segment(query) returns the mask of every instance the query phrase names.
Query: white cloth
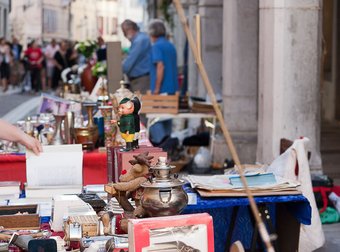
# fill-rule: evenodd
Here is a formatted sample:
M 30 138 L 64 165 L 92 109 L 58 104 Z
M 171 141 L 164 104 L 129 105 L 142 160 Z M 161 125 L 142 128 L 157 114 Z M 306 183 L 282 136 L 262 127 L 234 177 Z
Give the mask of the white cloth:
M 308 200 L 312 209 L 312 214 L 311 225 L 301 225 L 299 245 L 299 251 L 303 252 L 307 252 L 315 250 L 323 246 L 325 239 L 318 210 L 313 193 L 310 170 L 306 151 L 305 144 L 309 142 L 309 138 L 302 138 L 294 141 L 293 145 L 277 158 L 272 163 L 268 168 L 267 172 L 272 172 L 276 175 L 289 179 L 297 181 L 301 183 L 301 190 L 303 194 Z M 299 169 L 298 175 L 296 177 L 295 172 L 296 162 L 298 163 Z
M 0 63 L 4 62 L 3 61 L 8 64 L 10 63 L 11 56 L 10 55 L 10 47 L 7 45 L 0 45 Z

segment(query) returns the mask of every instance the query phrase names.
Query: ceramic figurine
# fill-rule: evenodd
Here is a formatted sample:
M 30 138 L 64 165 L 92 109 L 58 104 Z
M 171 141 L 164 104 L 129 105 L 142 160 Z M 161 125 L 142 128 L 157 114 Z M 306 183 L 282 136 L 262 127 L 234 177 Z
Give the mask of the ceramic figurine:
M 131 101 L 134 105 L 133 115 L 134 119 L 135 133 L 134 139 L 132 143 L 132 148 L 134 149 L 138 149 L 139 147 L 139 139 L 140 125 L 140 121 L 139 112 L 141 108 L 141 104 L 139 98 L 135 96 Z
M 135 133 L 135 119 L 133 114 L 134 110 L 134 104 L 129 98 L 125 98 L 120 101 L 118 109 L 118 113 L 120 117 L 120 119 L 117 123 L 122 137 L 126 143 L 126 147 L 121 151 L 128 151 L 133 150 L 132 143 L 134 139 Z

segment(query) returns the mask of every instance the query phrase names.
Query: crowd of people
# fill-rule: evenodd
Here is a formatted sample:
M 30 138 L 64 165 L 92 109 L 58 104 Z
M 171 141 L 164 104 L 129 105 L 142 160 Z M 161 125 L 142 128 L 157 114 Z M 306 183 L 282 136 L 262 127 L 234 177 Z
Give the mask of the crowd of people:
M 132 43 L 130 49 L 122 64 L 123 73 L 128 77 L 132 91 L 139 91 L 144 92 L 150 89 L 154 94 L 165 93 L 172 94 L 178 91 L 177 68 L 176 50 L 172 43 L 168 40 L 165 25 L 161 20 L 154 20 L 150 22 L 148 29 L 148 33 L 141 32 L 137 24 L 131 20 L 125 20 L 121 25 L 124 36 Z M 66 41 L 57 42 L 54 38 L 48 43 L 40 46 L 37 41 L 33 40 L 24 48 L 14 36 L 11 42 L 7 41 L 3 38 L 0 39 L 0 74 L 2 89 L 3 93 L 7 91 L 10 84 L 14 86 L 22 85 L 30 87 L 28 89 L 34 92 L 46 91 L 51 89 L 55 90 L 59 86 L 61 78 L 61 72 L 66 68 L 71 67 L 78 63 L 79 55 L 74 46 L 76 44 Z M 99 37 L 97 42 L 98 46 L 96 57 L 98 61 L 106 60 L 106 46 L 103 38 Z
M 132 43 L 129 51 L 122 63 L 122 68 L 123 72 L 129 79 L 132 91 L 139 91 L 144 94 L 148 89 L 154 94 L 173 94 L 179 90 L 177 71 L 177 65 L 176 50 L 174 46 L 168 39 L 165 24 L 160 20 L 155 20 L 151 21 L 148 27 L 148 33 L 141 32 L 137 24 L 131 20 L 125 20 L 121 25 L 124 36 Z M 78 64 L 79 56 L 75 48 L 74 44 L 64 41 L 57 43 L 54 38 L 47 45 L 42 47 L 34 40 L 27 45 L 27 49 L 23 50 L 23 46 L 19 44 L 17 39 L 13 37 L 11 42 L 7 41 L 3 38 L 0 39 L 0 74 L 2 89 L 3 93 L 7 91 L 9 84 L 16 85 L 25 85 L 25 82 L 29 82 L 30 88 L 33 92 L 45 91 L 58 88 L 61 80 L 61 72 L 65 69 L 74 65 Z M 171 120 L 153 125 L 149 132 L 157 132 L 157 134 L 151 135 L 151 140 L 155 143 L 160 143 L 171 131 Z M 98 47 L 95 58 L 99 61 L 106 60 L 106 46 L 103 39 L 99 36 L 98 41 Z
M 7 91 L 10 84 L 14 86 L 20 86 L 26 91 L 30 90 L 34 92 L 53 90 L 57 89 L 61 80 L 61 73 L 65 68 L 70 67 L 78 63 L 78 54 L 74 47 L 75 43 L 63 40 L 58 42 L 54 39 L 43 46 L 39 45 L 36 40 L 32 40 L 27 46 L 25 50 L 14 36 L 11 43 L 3 38 L 0 39 L 0 74 L 2 89 L 3 93 Z

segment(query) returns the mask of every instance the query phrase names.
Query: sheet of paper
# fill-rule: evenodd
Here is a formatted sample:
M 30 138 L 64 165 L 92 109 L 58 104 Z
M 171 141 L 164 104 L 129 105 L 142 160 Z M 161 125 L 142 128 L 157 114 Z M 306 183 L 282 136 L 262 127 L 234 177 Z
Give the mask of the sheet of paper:
M 82 168 L 83 158 L 82 145 L 78 144 L 71 145 L 63 145 L 43 146 L 43 152 L 38 156 L 27 150 L 26 157 L 26 173 L 28 186 L 44 186 L 67 185 L 82 185 Z

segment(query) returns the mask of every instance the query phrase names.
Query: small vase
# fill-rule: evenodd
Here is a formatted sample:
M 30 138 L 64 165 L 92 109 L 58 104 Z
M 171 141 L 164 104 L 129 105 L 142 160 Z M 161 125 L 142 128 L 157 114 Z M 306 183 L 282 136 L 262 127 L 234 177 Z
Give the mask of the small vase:
M 85 103 L 82 105 L 86 108 L 88 116 L 88 123 L 86 127 L 90 128 L 95 127 L 97 127 L 94 122 L 93 117 L 93 113 L 94 109 L 96 106 L 96 104 L 94 103 Z
M 95 124 L 93 118 L 93 111 L 97 104 L 93 103 L 87 103 L 82 105 L 87 109 L 88 118 L 88 122 L 87 126 L 83 127 L 75 128 L 76 139 L 76 143 L 79 143 L 83 145 L 83 149 L 89 150 L 93 150 L 95 147 L 99 135 L 98 131 L 98 127 Z
M 62 134 L 61 126 L 64 119 L 65 119 L 65 115 L 53 115 L 55 119 L 55 130 L 54 134 L 53 139 L 51 142 L 52 145 L 61 145 L 65 144 L 64 138 Z
M 110 147 L 114 146 L 115 139 L 116 133 L 116 127 L 111 123 L 112 117 L 112 111 L 113 107 L 111 106 L 100 106 L 99 108 L 104 118 L 104 125 L 105 143 L 105 147 Z

